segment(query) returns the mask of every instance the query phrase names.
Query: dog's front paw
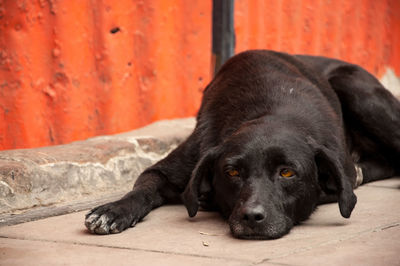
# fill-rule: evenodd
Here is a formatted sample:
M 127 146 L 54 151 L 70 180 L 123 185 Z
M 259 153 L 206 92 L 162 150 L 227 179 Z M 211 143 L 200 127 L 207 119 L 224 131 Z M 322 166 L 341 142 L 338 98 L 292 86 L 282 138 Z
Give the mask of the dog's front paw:
M 131 226 L 132 227 L 139 221 L 139 217 L 135 217 L 130 209 L 128 204 L 122 200 L 110 203 L 95 208 L 90 211 L 86 214 L 85 221 L 85 225 L 91 233 L 102 234 L 119 233 Z

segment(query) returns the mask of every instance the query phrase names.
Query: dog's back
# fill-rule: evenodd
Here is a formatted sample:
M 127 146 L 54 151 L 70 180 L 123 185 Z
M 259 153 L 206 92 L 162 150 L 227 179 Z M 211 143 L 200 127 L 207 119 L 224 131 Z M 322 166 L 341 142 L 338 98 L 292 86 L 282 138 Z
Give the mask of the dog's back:
M 204 135 L 208 136 L 203 144 L 210 147 L 215 145 L 236 130 L 245 122 L 267 115 L 285 114 L 294 123 L 303 123 L 304 127 L 314 128 L 306 125 L 310 123 L 318 125 L 322 135 L 329 132 L 334 132 L 338 135 L 342 134 L 339 130 L 342 126 L 342 114 L 339 100 L 326 79 L 300 60 L 292 56 L 286 54 L 262 50 L 255 50 L 242 53 L 230 59 L 221 69 L 215 78 L 205 90 L 201 107 L 198 116 L 199 125 L 206 124 L 204 128 L 208 131 Z M 325 120 L 327 116 L 332 118 L 329 121 Z

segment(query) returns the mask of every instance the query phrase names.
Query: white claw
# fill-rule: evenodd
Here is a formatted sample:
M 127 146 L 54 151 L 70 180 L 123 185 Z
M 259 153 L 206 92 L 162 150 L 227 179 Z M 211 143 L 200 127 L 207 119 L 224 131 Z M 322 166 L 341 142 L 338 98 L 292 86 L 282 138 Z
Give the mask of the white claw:
M 95 229 L 98 225 L 99 220 L 95 220 L 97 221 L 94 221 L 90 224 L 89 229 L 91 232 L 94 232 Z
M 101 225 L 101 226 L 96 228 L 95 231 L 98 234 L 108 234 L 109 232 L 109 227 L 106 223 L 105 225 Z
M 357 174 L 356 181 L 356 187 L 360 186 L 363 182 L 363 174 L 362 169 L 359 165 L 355 165 L 356 173 Z
M 90 216 L 85 220 L 85 225 L 92 233 L 93 231 L 96 226 L 96 220 L 97 220 L 99 216 L 96 214 L 94 214 Z
M 106 214 L 102 214 L 104 215 L 101 215 L 99 219 L 100 223 L 99 225 L 102 226 L 106 225 L 109 219 L 107 215 Z
M 113 231 L 115 229 L 116 229 L 117 224 L 115 222 L 110 226 L 110 230 Z
M 119 233 L 120 231 L 115 227 L 117 227 L 117 223 L 114 222 L 110 227 L 110 232 L 113 233 Z
M 102 214 L 99 219 L 96 221 L 95 226 L 96 228 L 94 230 L 96 233 L 101 234 L 108 234 L 109 230 L 109 225 L 108 227 L 107 223 L 109 219 L 107 215 L 106 214 Z
M 92 214 L 94 215 L 91 215 L 87 218 L 85 222 L 87 223 L 91 223 L 99 217 L 97 214 Z
M 133 220 L 133 221 L 130 226 L 130 227 L 134 227 L 137 223 L 137 220 Z

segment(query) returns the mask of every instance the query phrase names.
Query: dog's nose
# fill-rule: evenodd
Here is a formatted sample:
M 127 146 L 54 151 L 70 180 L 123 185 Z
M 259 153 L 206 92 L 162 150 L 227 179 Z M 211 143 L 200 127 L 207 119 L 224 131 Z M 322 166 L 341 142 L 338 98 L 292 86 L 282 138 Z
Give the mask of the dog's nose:
M 264 220 L 266 216 L 265 211 L 262 205 L 257 205 L 255 206 L 246 206 L 242 208 L 242 220 L 250 224 L 255 224 L 260 223 Z

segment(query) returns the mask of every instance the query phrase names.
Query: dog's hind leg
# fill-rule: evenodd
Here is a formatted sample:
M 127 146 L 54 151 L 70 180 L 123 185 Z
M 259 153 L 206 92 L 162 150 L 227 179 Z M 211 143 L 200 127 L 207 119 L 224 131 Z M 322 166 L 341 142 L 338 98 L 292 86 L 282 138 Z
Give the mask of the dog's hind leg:
M 134 186 L 132 191 L 127 194 L 120 200 L 103 205 L 93 209 L 86 215 L 85 224 L 89 231 L 93 233 L 100 234 L 119 233 L 129 227 L 133 226 L 149 213 L 153 209 L 158 207 L 167 202 L 175 201 L 179 200 L 181 194 L 184 190 L 197 161 L 198 146 L 195 141 L 197 139 L 194 132 L 187 140 L 170 153 L 167 157 L 144 171 L 138 178 Z
M 363 183 L 385 178 L 400 174 L 400 102 L 387 90 L 382 86 L 376 78 L 360 67 L 348 64 L 340 66 L 330 73 L 329 82 L 337 94 L 340 99 L 349 142 L 350 151 L 357 156 L 355 162 L 361 167 L 364 179 Z

